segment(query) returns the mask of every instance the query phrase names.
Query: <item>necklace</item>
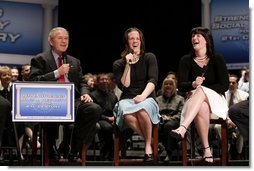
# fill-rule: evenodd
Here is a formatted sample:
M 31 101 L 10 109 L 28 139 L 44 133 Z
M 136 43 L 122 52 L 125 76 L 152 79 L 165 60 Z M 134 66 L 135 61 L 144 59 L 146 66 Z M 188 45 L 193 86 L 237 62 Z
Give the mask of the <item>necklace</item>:
M 134 55 L 133 59 L 134 60 L 128 63 L 133 64 L 134 64 L 138 62 L 140 57 L 139 55 Z
M 203 62 L 207 60 L 208 58 L 206 54 L 204 57 L 196 57 L 193 59 L 197 62 Z
M 138 55 L 136 56 L 135 54 L 134 59 L 134 61 L 138 61 L 139 60 L 139 56 Z

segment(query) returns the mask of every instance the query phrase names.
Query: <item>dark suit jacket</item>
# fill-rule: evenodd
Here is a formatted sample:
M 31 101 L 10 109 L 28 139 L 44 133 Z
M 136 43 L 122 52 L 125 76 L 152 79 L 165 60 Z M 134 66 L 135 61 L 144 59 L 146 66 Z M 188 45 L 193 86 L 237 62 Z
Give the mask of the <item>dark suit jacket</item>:
M 89 94 L 89 89 L 87 85 L 83 81 L 83 76 L 82 69 L 80 64 L 80 60 L 77 59 L 69 55 L 67 55 L 66 59 L 66 63 L 70 64 L 71 67 L 69 71 L 68 76 L 69 81 L 75 84 L 75 110 L 76 108 L 75 124 L 73 134 L 74 138 L 76 142 L 71 144 L 75 147 L 73 149 L 78 152 L 81 148 L 80 144 L 84 143 L 85 144 L 89 144 L 91 143 L 96 132 L 96 122 L 99 120 L 101 112 L 102 112 L 100 106 L 94 103 L 83 103 L 80 99 L 80 95 Z M 29 79 L 31 81 L 57 81 L 57 78 L 55 78 L 54 72 L 57 68 L 57 65 L 51 50 L 50 51 L 44 52 L 39 54 L 35 57 L 31 59 L 31 69 Z M 44 126 L 49 130 L 48 133 L 48 140 L 49 148 L 53 147 L 55 143 L 56 134 L 58 133 L 58 127 L 54 128 L 55 124 L 52 125 L 48 124 Z M 71 138 L 69 133 L 64 132 L 64 136 L 63 141 L 69 142 Z M 53 130 L 57 130 L 55 134 Z
M 53 71 L 57 69 L 57 66 L 53 55 L 51 49 L 50 51 L 44 52 L 39 54 L 35 57 L 31 59 L 31 68 L 29 80 L 32 81 L 57 81 L 57 77 L 56 79 Z M 89 93 L 89 89 L 87 85 L 81 80 L 83 80 L 83 76 L 82 69 L 80 64 L 80 60 L 77 59 L 69 55 L 67 55 L 66 63 L 70 64 L 71 67 L 68 76 L 69 81 L 74 83 L 75 87 L 75 99 L 80 98 L 80 95 Z

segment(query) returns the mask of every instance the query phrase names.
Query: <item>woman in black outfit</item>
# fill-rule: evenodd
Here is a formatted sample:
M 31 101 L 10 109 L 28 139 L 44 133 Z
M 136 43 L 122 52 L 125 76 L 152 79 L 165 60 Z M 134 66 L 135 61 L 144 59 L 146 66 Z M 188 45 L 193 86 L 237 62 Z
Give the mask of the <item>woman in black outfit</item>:
M 145 43 L 143 33 L 137 28 L 128 28 L 124 34 L 124 38 L 125 48 L 121 55 L 122 58 L 117 60 L 113 64 L 113 71 L 119 88 L 123 90 L 119 103 L 116 104 L 115 109 L 116 123 L 121 130 L 124 129 L 123 121 L 133 130 L 143 137 L 145 141 L 145 150 L 144 161 L 153 161 L 152 148 L 151 146 L 152 142 L 152 124 L 157 124 L 160 120 L 159 109 L 158 105 L 155 100 L 155 88 L 157 84 L 158 78 L 158 69 L 156 57 L 153 53 L 145 53 Z
M 208 140 L 209 124 L 210 118 L 212 113 L 224 119 L 226 119 L 228 109 L 227 102 L 225 99 L 224 94 L 227 90 L 229 85 L 228 76 L 228 72 L 223 57 L 218 54 L 215 54 L 214 49 L 214 45 L 212 35 L 209 29 L 202 27 L 198 27 L 191 30 L 191 37 L 192 49 L 191 53 L 183 56 L 180 61 L 178 71 L 178 88 L 180 92 L 188 92 L 189 97 L 183 108 L 182 113 L 181 123 L 180 127 L 176 129 L 171 131 L 171 135 L 181 140 L 184 136 L 190 123 L 194 120 L 197 131 L 200 137 L 201 142 L 203 146 L 203 159 L 205 162 L 212 163 L 213 159 L 211 151 Z

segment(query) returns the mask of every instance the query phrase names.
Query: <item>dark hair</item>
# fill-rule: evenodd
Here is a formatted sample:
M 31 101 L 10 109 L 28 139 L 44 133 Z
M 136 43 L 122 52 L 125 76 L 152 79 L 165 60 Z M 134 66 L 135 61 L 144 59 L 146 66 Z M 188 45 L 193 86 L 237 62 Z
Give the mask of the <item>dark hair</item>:
M 123 40 L 124 46 L 125 44 L 125 49 L 122 51 L 121 56 L 122 58 L 126 58 L 124 57 L 131 51 L 128 43 L 128 34 L 133 31 L 137 31 L 139 33 L 141 44 L 140 49 L 141 47 L 140 52 L 141 57 L 145 52 L 145 41 L 144 36 L 142 32 L 142 31 L 135 27 L 130 27 L 132 28 L 128 28 L 124 33 Z
M 192 29 L 191 32 L 191 37 L 195 34 L 201 34 L 205 39 L 207 43 L 206 45 L 207 49 L 207 54 L 208 58 L 210 58 L 214 56 L 214 43 L 213 38 L 211 32 L 208 28 L 202 27 L 196 27 Z M 192 49 L 192 54 L 195 54 L 193 47 Z M 194 56 L 195 58 L 195 55 Z
M 235 74 L 230 74 L 229 77 L 233 77 L 236 78 L 236 82 L 240 81 L 239 80 L 238 76 Z

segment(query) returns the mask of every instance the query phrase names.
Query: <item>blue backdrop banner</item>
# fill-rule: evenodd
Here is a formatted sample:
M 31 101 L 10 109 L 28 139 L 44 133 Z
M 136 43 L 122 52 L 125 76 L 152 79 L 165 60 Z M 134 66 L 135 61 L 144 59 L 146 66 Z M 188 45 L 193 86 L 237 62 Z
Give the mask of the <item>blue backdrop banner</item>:
M 229 69 L 239 69 L 244 66 L 249 65 L 249 0 L 211 0 L 211 15 L 210 17 L 212 33 L 214 38 L 215 48 L 216 51 L 224 56 L 226 62 Z

